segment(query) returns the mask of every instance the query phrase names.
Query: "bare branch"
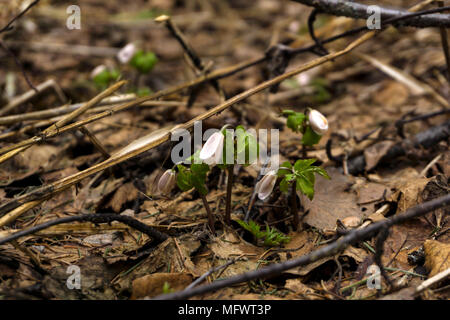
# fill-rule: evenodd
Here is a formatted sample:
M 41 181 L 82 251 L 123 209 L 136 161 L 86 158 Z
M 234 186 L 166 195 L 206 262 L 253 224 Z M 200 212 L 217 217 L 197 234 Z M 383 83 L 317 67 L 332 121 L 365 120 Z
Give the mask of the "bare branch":
M 315 0 L 291 0 L 305 5 L 314 7 L 326 13 L 338 16 L 343 16 L 360 19 L 367 19 L 370 15 L 367 10 L 369 6 L 355 2 L 340 0 L 323 0 L 319 1 Z M 401 24 L 405 26 L 422 27 L 450 27 L 450 15 L 446 14 L 429 14 L 425 16 L 419 16 L 405 20 Z M 398 17 L 409 14 L 407 11 L 403 10 L 390 9 L 378 6 L 380 9 L 380 15 L 382 20 Z

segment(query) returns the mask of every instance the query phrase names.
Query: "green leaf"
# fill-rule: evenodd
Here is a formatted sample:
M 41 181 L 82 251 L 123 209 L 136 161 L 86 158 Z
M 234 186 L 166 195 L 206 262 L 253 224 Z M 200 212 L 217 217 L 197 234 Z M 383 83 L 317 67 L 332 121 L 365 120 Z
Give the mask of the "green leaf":
M 295 172 L 299 172 L 298 173 L 302 172 L 309 167 L 318 160 L 314 159 L 300 159 L 295 162 L 294 167 Z
M 285 177 L 288 181 L 292 181 L 295 180 L 296 177 L 295 174 L 289 173 L 291 174 L 286 174 Z
M 314 195 L 314 184 L 303 176 L 299 176 L 296 181 L 296 189 L 301 191 L 304 194 L 311 200 L 313 199 Z
M 295 111 L 291 110 L 283 110 L 282 113 L 282 115 L 288 117 L 286 116 L 294 115 L 295 113 Z
M 236 127 L 236 156 L 238 159 L 245 158 L 245 163 L 241 165 L 247 166 L 255 162 L 259 155 L 259 145 L 255 136 L 246 130 L 240 125 Z
M 328 174 L 323 168 L 315 166 L 312 166 L 310 169 L 311 171 L 320 175 L 327 179 L 331 179 L 331 178 Z
M 201 177 L 204 177 L 206 180 L 206 175 L 209 170 L 209 166 L 208 165 L 204 163 L 201 163 L 197 164 L 195 163 L 191 165 L 191 169 L 192 173 Z
M 191 177 L 192 184 L 194 187 L 200 194 L 205 195 L 208 193 L 203 177 L 196 175 L 193 174 Z
M 177 165 L 178 169 L 177 182 L 178 187 L 183 191 L 187 191 L 193 188 L 193 186 L 191 180 L 192 174 L 187 168 L 182 165 Z
M 286 177 L 285 178 L 284 177 L 280 183 L 279 187 L 282 192 L 284 193 L 288 193 L 289 191 L 290 182 L 288 181 Z
M 95 76 L 93 79 L 94 82 L 98 88 L 103 89 L 107 88 L 110 84 L 111 83 L 117 80 L 120 76 L 120 72 L 115 69 L 111 69 L 113 70 L 105 70 Z
M 322 136 L 316 133 L 308 126 L 307 126 L 302 138 L 302 144 L 306 146 L 312 146 L 318 143 L 320 140 Z
M 306 117 L 303 113 L 295 112 L 295 113 L 288 116 L 287 120 L 287 124 L 288 128 L 289 128 L 295 132 L 300 132 L 303 125 L 303 123 Z
M 150 72 L 151 71 L 158 60 L 156 56 L 153 52 L 144 52 L 143 50 L 139 50 L 133 57 L 130 62 L 130 65 L 137 69 L 140 73 L 146 74 Z

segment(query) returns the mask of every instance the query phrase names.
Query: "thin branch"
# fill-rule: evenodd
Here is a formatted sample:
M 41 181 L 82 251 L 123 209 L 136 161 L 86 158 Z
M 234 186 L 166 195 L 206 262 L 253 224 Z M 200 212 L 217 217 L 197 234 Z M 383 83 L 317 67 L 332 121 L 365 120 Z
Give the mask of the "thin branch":
M 394 225 L 423 215 L 434 210 L 450 205 L 450 194 L 445 196 L 426 202 L 409 209 L 405 212 L 394 216 L 390 218 L 373 224 L 363 229 L 355 229 L 351 231 L 345 236 L 327 246 L 321 248 L 301 257 L 253 271 L 248 272 L 209 284 L 194 288 L 188 291 L 186 290 L 165 295 L 161 295 L 154 298 L 158 300 L 181 299 L 186 299 L 198 295 L 228 287 L 239 283 L 276 276 L 287 270 L 297 267 L 304 266 L 325 257 L 334 255 L 343 250 L 348 246 L 373 236 L 379 232 L 382 228 L 389 228 Z
M 83 126 L 79 128 L 81 132 L 88 137 L 88 138 L 92 143 L 100 152 L 104 157 L 106 159 L 107 159 L 111 156 L 103 145 L 98 139 L 87 127 Z
M 1 29 L 0 28 L 0 33 L 4 32 L 9 31 L 13 28 L 12 25 L 15 21 L 19 19 L 28 11 L 34 6 L 39 3 L 40 0 L 36 0 L 31 3 L 21 12 L 17 15 L 11 20 L 10 20 L 6 26 Z
M 15 63 L 20 70 L 26 81 L 29 87 L 33 89 L 36 93 L 36 94 L 39 93 L 39 90 L 33 85 L 26 72 L 21 63 L 14 53 L 0 40 L 0 48 L 1 46 L 3 50 L 14 59 Z
M 101 214 L 86 214 L 61 218 L 49 221 L 22 231 L 17 232 L 4 238 L 0 239 L 0 245 L 10 242 L 25 236 L 33 234 L 37 232 L 48 228 L 52 226 L 66 223 L 79 222 L 90 222 L 95 224 L 104 223 L 110 223 L 113 221 L 118 221 L 131 227 L 146 234 L 151 238 L 155 245 L 165 241 L 168 237 L 164 234 L 143 223 L 140 221 L 129 216 L 114 214 L 103 213 Z
M 319 1 L 315 0 L 291 0 L 299 3 L 319 9 L 324 12 L 338 16 L 344 16 L 359 19 L 367 19 L 370 15 L 367 10 L 369 6 L 357 2 L 341 0 L 323 0 Z M 446 14 L 429 14 L 425 16 L 411 18 L 402 22 L 402 25 L 406 26 L 421 27 L 450 27 L 450 15 Z M 408 12 L 404 10 L 400 10 L 390 9 L 379 6 L 380 10 L 380 15 L 382 20 L 389 19 L 396 17 L 401 17 L 408 14 Z

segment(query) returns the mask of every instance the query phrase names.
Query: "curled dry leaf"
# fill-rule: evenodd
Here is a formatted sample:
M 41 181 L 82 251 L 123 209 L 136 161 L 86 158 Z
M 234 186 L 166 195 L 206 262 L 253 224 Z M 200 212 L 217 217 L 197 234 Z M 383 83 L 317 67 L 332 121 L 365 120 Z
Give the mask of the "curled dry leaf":
M 348 229 L 350 229 L 358 227 L 361 221 L 361 218 L 356 216 L 350 216 L 341 220 L 342 224 Z
M 442 243 L 438 241 L 434 240 L 428 240 L 424 242 L 425 260 L 425 266 L 429 273 L 429 277 L 431 277 L 449 268 L 450 268 L 450 244 L 446 243 Z

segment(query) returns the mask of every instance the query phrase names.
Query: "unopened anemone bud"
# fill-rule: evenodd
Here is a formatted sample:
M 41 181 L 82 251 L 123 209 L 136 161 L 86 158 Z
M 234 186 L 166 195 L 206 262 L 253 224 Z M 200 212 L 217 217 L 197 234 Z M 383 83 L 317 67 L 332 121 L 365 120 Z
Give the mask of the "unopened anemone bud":
M 129 63 L 135 54 L 136 52 L 136 47 L 133 43 L 129 43 L 118 52 L 117 57 L 120 63 L 125 64 Z
M 224 135 L 220 132 L 216 132 L 210 136 L 207 140 L 200 152 L 199 157 L 202 161 L 209 165 L 212 165 L 216 164 L 221 163 L 223 151 L 224 141 Z
M 158 182 L 158 192 L 162 194 L 169 194 L 176 184 L 176 172 L 172 169 L 168 169 L 170 170 L 166 170 L 160 178 Z
M 107 70 L 107 68 L 104 64 L 100 65 L 93 69 L 93 70 L 90 75 L 93 80 L 96 76 L 97 76 L 103 72 Z
M 255 188 L 256 193 L 257 192 L 259 200 L 265 200 L 272 192 L 276 183 L 277 179 L 277 173 L 275 170 L 271 170 L 258 182 Z
M 328 130 L 328 121 L 325 116 L 318 111 L 316 110 L 311 110 L 308 117 L 310 126 L 313 131 L 319 135 L 324 135 Z

